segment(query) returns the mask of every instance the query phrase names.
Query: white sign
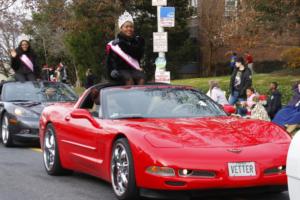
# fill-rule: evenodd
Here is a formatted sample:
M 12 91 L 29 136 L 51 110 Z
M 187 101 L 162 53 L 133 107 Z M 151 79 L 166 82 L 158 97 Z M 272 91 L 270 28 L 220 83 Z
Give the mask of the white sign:
M 161 7 L 160 10 L 160 26 L 165 27 L 175 27 L 175 7 Z
M 169 83 L 170 85 L 171 81 L 170 72 L 168 71 L 156 71 L 155 76 L 155 82 L 165 83 Z
M 154 32 L 153 35 L 153 52 L 167 52 L 168 50 L 168 37 L 167 32 Z
M 152 6 L 166 6 L 167 4 L 167 0 L 152 0 Z

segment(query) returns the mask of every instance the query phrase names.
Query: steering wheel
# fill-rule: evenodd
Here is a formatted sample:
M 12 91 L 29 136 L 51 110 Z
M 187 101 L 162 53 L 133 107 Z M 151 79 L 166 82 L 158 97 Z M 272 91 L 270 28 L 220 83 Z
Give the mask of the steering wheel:
M 186 104 L 181 104 L 172 109 L 171 113 L 172 112 L 173 113 L 177 113 L 182 110 L 186 110 L 191 109 L 191 110 L 195 108 L 195 105 L 194 105 L 190 103 L 184 103 Z

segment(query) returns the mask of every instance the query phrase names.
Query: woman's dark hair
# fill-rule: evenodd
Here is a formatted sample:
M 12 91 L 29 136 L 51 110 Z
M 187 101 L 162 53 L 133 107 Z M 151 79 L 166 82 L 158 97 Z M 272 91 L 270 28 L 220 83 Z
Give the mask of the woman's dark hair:
M 32 53 L 34 52 L 32 52 L 30 42 L 27 40 L 24 40 L 20 41 L 20 42 L 18 46 L 17 53 L 19 53 L 23 51 L 21 45 L 22 47 L 22 43 L 25 42 L 28 44 L 28 48 L 27 52 L 34 54 Z
M 278 83 L 276 82 L 272 82 L 270 83 L 274 85 L 277 90 L 278 87 Z
M 255 93 L 255 89 L 253 87 L 250 87 L 246 89 L 249 90 L 253 93 Z
M 236 62 L 242 63 L 244 65 L 245 62 L 243 57 L 238 57 L 236 60 Z

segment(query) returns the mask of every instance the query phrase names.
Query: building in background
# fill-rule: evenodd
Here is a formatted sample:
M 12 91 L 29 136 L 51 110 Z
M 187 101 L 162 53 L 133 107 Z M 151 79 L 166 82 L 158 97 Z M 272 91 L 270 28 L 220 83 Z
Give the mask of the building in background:
M 200 42 L 201 71 L 204 71 L 203 75 L 218 75 L 228 73 L 226 66 L 228 61 L 228 52 L 234 51 L 241 55 L 248 51 L 254 56 L 255 62 L 255 68 L 257 72 L 269 72 L 273 70 L 281 69 L 284 64 L 281 60 L 281 53 L 287 49 L 300 46 L 300 33 L 299 35 L 300 26 L 298 26 L 298 30 L 290 31 L 283 30 L 279 35 L 272 32 L 265 31 L 263 26 L 259 29 L 242 29 L 241 26 L 244 26 L 254 22 L 252 15 L 253 13 L 248 14 L 248 16 L 242 16 L 247 2 L 252 0 L 198 0 L 197 5 L 198 21 L 199 31 L 198 38 Z M 210 64 L 212 69 L 208 69 Z

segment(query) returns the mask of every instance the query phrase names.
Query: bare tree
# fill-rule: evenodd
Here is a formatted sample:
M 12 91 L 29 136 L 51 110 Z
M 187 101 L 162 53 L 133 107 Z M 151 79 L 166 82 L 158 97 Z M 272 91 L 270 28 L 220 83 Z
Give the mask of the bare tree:
M 2 11 L 0 17 L 0 73 L 6 76 L 7 78 L 10 74 L 10 70 L 11 71 L 9 67 L 10 57 L 10 52 L 11 50 L 16 48 L 17 44 L 18 37 L 21 33 L 21 23 L 22 17 L 12 13 L 10 13 L 6 11 Z

